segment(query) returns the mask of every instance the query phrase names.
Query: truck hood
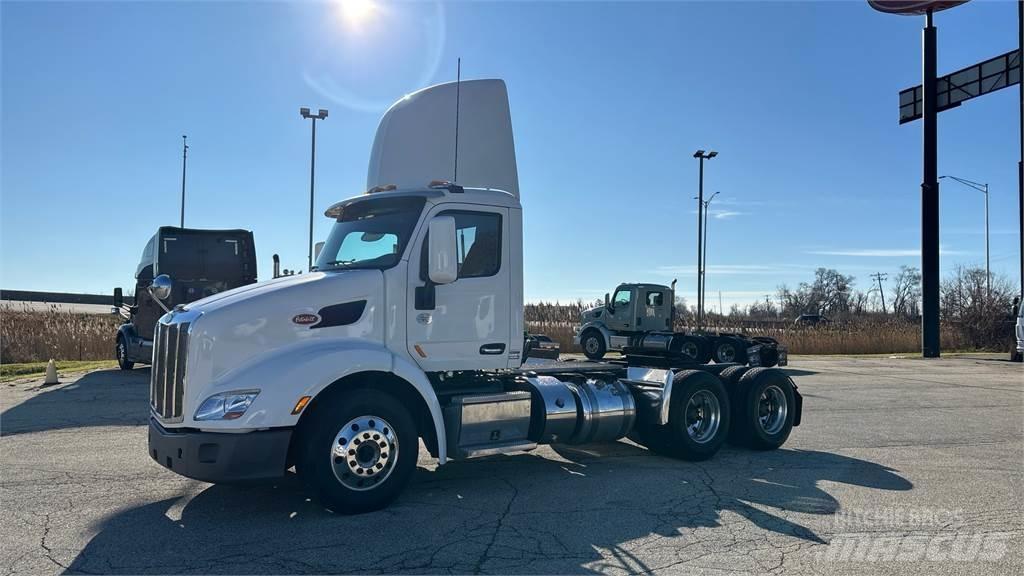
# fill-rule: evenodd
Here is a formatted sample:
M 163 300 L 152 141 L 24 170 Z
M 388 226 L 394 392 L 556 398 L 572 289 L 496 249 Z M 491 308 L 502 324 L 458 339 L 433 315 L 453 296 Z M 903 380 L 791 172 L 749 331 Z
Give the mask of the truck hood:
M 582 323 L 584 323 L 595 320 L 601 318 L 604 314 L 605 310 L 605 306 L 597 306 L 585 310 L 581 313 L 581 317 Z
M 184 305 L 184 310 L 189 311 L 193 310 L 203 312 L 208 312 L 239 301 L 267 293 L 317 281 L 325 277 L 328 273 L 320 272 L 314 273 L 284 276 L 271 280 L 247 285 L 228 290 Z M 365 272 L 353 270 L 341 273 Z M 335 271 L 331 274 L 340 274 Z
M 383 342 L 385 311 L 383 306 L 384 276 L 381 270 L 347 270 L 343 271 L 317 272 L 287 277 L 238 288 L 191 303 L 182 311 L 173 313 L 194 317 L 189 344 L 189 373 L 199 382 L 214 382 L 233 369 L 246 365 L 255 356 L 273 353 L 281 348 L 315 340 L 357 339 L 361 341 Z

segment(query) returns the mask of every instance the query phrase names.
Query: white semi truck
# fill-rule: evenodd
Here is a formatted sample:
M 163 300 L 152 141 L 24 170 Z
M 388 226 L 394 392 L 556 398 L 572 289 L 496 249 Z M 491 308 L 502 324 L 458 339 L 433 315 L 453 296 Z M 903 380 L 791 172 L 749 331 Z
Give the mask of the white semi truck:
M 802 401 L 791 379 L 782 370 L 723 364 L 675 367 L 669 362 L 574 362 L 524 366 L 522 218 L 507 92 L 501 80 L 479 80 L 433 86 L 402 98 L 382 117 L 372 150 L 366 194 L 337 203 L 325 212 L 335 223 L 318 258 L 316 271 L 246 286 L 174 308 L 158 322 L 153 358 L 148 449 L 153 460 L 176 473 L 208 482 L 239 482 L 280 477 L 293 466 L 310 493 L 328 508 L 341 513 L 357 513 L 382 508 L 397 497 L 415 470 L 420 439 L 440 465 L 453 460 L 532 450 L 540 444 L 610 442 L 628 436 L 659 453 L 696 461 L 714 456 L 728 436 L 759 450 L 779 447 L 800 422 Z

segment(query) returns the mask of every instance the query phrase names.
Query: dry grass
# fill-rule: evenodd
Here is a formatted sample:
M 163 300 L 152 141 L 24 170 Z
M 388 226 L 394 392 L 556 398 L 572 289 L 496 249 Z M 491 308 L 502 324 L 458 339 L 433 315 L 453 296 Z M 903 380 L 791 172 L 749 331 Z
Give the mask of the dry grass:
M 113 345 L 120 318 L 115 316 L 75 313 L 54 304 L 46 311 L 35 311 L 5 303 L 0 308 L 0 364 L 43 362 L 51 358 L 59 361 L 82 360 L 110 360 L 113 356 Z M 792 354 L 869 354 L 912 353 L 920 350 L 919 324 L 910 321 L 864 319 L 809 328 L 796 329 L 784 322 L 733 321 L 729 318 L 713 319 L 712 330 L 771 336 L 786 345 Z M 528 332 L 546 334 L 559 343 L 563 352 L 580 352 L 572 341 L 581 305 L 564 306 L 526 306 L 526 324 Z M 990 339 L 997 344 L 984 347 L 977 346 L 976 329 L 953 323 L 945 323 L 942 328 L 942 349 L 968 351 L 983 350 L 1000 352 L 1008 350 L 1013 345 L 1012 324 L 1000 325 Z
M 45 374 L 48 362 L 41 361 L 26 363 L 7 363 L 0 365 L 0 382 L 5 382 L 27 378 L 32 378 Z M 71 373 L 86 372 L 101 369 L 111 369 L 117 367 L 116 360 L 89 360 L 85 361 L 61 361 L 55 363 L 60 376 Z
M 0 308 L 0 363 L 5 364 L 46 361 L 51 358 L 58 360 L 107 360 L 114 357 L 113 351 L 117 328 L 121 322 L 121 318 L 111 315 L 104 315 L 75 313 L 55 304 L 45 311 L 31 310 L 26 306 L 3 304 Z
M 920 351 L 920 328 L 919 323 L 899 320 L 864 320 L 800 328 L 795 328 L 784 323 L 772 322 L 761 323 L 749 321 L 731 323 L 727 318 L 719 321 L 709 329 L 713 331 L 744 333 L 751 336 L 771 336 L 787 346 L 791 354 L 823 355 L 828 354 L 874 354 L 911 353 Z M 1007 352 L 1013 344 L 1012 324 L 1001 325 L 991 340 L 998 344 L 980 347 L 972 343 L 976 341 L 970 331 L 955 323 L 944 323 L 941 330 L 942 346 L 944 350 Z M 563 321 L 528 321 L 526 325 L 528 332 L 547 335 L 560 344 L 562 352 L 580 352 L 579 347 L 573 344 L 574 328 L 576 324 Z

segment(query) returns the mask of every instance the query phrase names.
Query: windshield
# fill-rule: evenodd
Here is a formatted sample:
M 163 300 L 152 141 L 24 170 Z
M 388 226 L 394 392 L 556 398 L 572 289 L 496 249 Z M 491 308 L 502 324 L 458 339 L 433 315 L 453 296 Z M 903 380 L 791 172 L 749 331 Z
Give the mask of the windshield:
M 345 207 L 336 222 L 317 260 L 316 268 L 320 270 L 365 268 L 384 269 L 395 265 L 400 259 L 425 203 L 425 199 L 421 197 L 405 197 L 401 198 L 383 198 L 359 202 Z

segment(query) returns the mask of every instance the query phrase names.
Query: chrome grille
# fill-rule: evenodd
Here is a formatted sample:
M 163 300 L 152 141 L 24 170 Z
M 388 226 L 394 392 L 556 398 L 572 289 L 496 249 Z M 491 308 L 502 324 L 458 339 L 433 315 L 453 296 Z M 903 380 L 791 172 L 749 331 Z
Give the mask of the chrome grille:
M 152 410 L 164 420 L 182 419 L 185 375 L 190 322 L 182 322 L 171 324 L 158 323 L 153 348 L 153 361 L 151 371 L 151 388 L 150 399 Z

